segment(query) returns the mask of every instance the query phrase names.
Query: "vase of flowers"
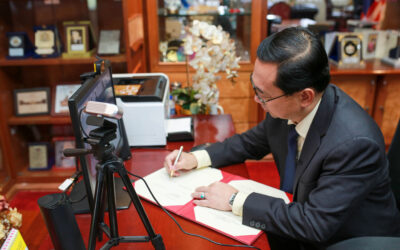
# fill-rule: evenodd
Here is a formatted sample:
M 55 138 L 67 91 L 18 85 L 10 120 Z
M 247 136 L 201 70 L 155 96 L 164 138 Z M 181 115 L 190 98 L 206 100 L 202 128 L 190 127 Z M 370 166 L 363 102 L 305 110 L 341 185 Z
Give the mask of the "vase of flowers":
M 218 105 L 219 97 L 219 90 L 216 83 L 221 78 L 216 74 L 220 72 L 225 72 L 228 78 L 233 83 L 238 74 L 236 70 L 239 66 L 240 57 L 236 57 L 236 49 L 234 41 L 230 38 L 229 33 L 223 31 L 221 26 L 217 26 L 200 21 L 194 20 L 191 26 L 186 28 L 187 32 L 183 42 L 184 52 L 187 58 L 186 63 L 196 70 L 192 78 L 191 84 L 188 77 L 188 86 L 184 88 L 173 90 L 172 95 L 176 96 L 177 104 L 182 106 L 183 109 L 189 109 L 193 114 L 206 113 L 210 106 L 214 105 Z M 187 75 L 190 73 L 187 68 Z
M 0 247 L 6 239 L 12 228 L 18 229 L 21 227 L 22 223 L 22 215 L 18 212 L 16 208 L 10 208 L 8 203 L 3 195 L 0 195 Z

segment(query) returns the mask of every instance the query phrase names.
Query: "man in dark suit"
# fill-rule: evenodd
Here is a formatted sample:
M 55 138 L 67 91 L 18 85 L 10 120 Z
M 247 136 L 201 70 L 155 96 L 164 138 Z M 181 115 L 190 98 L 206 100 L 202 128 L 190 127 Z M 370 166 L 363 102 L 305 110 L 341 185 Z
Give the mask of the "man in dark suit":
M 329 83 L 330 79 L 328 59 L 322 44 L 309 30 L 301 28 L 288 28 L 265 39 L 258 48 L 256 61 L 251 79 L 255 93 L 255 101 L 259 103 L 267 113 L 266 118 L 259 124 L 245 133 L 231 137 L 224 141 L 213 144 L 204 150 L 191 153 L 183 153 L 174 169 L 175 175 L 179 175 L 179 171 L 207 166 L 218 167 L 242 162 L 247 159 L 260 159 L 268 153 L 273 154 L 281 179 L 281 189 L 293 194 L 293 202 L 287 204 L 280 199 L 256 193 L 246 194 L 238 191 L 230 185 L 218 182 L 210 185 L 197 188 L 193 194 L 197 205 L 230 211 L 243 217 L 242 223 L 266 231 L 272 249 L 304 249 L 320 248 L 348 238 L 360 236 L 400 236 L 400 218 L 390 186 L 384 140 L 379 128 L 370 116 L 353 100 L 337 87 Z M 172 168 L 172 164 L 178 154 L 176 150 L 166 157 L 164 164 L 169 172 Z

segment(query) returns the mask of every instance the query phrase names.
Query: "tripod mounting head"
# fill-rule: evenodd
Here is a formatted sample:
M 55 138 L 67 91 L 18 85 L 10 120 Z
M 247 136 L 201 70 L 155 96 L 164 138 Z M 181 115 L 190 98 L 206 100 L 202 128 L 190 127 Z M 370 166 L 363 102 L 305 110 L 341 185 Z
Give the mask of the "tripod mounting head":
M 117 124 L 104 117 L 116 119 L 122 118 L 122 109 L 115 105 L 106 103 L 99 102 L 89 101 L 85 107 L 84 112 L 90 114 L 86 120 L 86 124 L 97 127 L 89 132 L 89 137 L 83 138 L 84 142 L 91 145 L 91 149 L 84 149 L 80 148 L 74 149 L 68 149 L 64 150 L 64 155 L 68 157 L 69 156 L 76 156 L 89 154 L 93 154 L 95 158 L 101 161 L 107 158 L 112 155 L 115 149 L 113 145 L 109 143 L 116 138 Z

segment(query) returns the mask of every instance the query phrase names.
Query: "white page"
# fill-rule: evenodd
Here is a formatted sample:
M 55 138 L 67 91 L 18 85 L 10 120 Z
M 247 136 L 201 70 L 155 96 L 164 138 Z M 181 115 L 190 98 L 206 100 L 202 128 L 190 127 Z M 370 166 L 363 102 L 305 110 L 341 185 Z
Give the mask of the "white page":
M 193 199 L 191 195 L 198 186 L 205 186 L 223 179 L 221 170 L 213 168 L 204 168 L 188 172 L 178 177 L 170 177 L 165 169 L 164 167 L 145 177 L 145 178 L 153 193 L 159 202 L 164 206 L 185 205 Z M 234 236 L 251 235 L 256 235 L 261 231 L 242 224 L 242 217 L 234 215 L 232 212 L 222 211 L 205 207 L 196 206 L 194 209 L 195 220 L 216 229 Z M 255 192 L 283 199 L 286 203 L 290 202 L 284 191 L 250 180 L 233 180 L 228 183 L 241 191 L 248 193 Z M 138 194 L 152 201 L 154 201 L 142 180 L 135 181 L 135 189 Z
M 190 196 L 198 186 L 206 186 L 223 178 L 221 172 L 211 168 L 206 168 L 200 169 L 183 174 L 178 177 L 170 177 L 165 168 L 162 168 L 145 177 L 146 180 L 156 198 L 163 206 L 179 205 L 183 205 L 194 199 Z M 142 180 L 135 181 L 135 189 L 138 194 L 152 201 L 154 201 Z
M 186 118 L 182 118 L 168 119 L 167 122 L 167 127 L 166 125 L 167 130 L 167 134 L 171 133 L 186 132 L 191 132 L 191 122 L 192 118 L 190 117 L 184 117 Z

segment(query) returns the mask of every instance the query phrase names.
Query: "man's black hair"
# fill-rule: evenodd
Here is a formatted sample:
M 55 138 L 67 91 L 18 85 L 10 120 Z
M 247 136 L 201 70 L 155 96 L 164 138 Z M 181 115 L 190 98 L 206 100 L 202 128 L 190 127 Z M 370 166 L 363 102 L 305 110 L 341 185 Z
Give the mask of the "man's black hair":
M 312 32 L 305 28 L 297 27 L 292 27 L 283 30 L 268 37 L 262 41 L 257 50 L 257 56 L 259 60 L 263 62 L 276 63 L 278 66 L 278 70 L 275 85 L 281 89 L 287 94 L 291 94 L 309 87 L 313 88 L 318 92 L 323 92 L 330 82 L 330 76 L 328 58 L 324 48 L 321 42 Z

